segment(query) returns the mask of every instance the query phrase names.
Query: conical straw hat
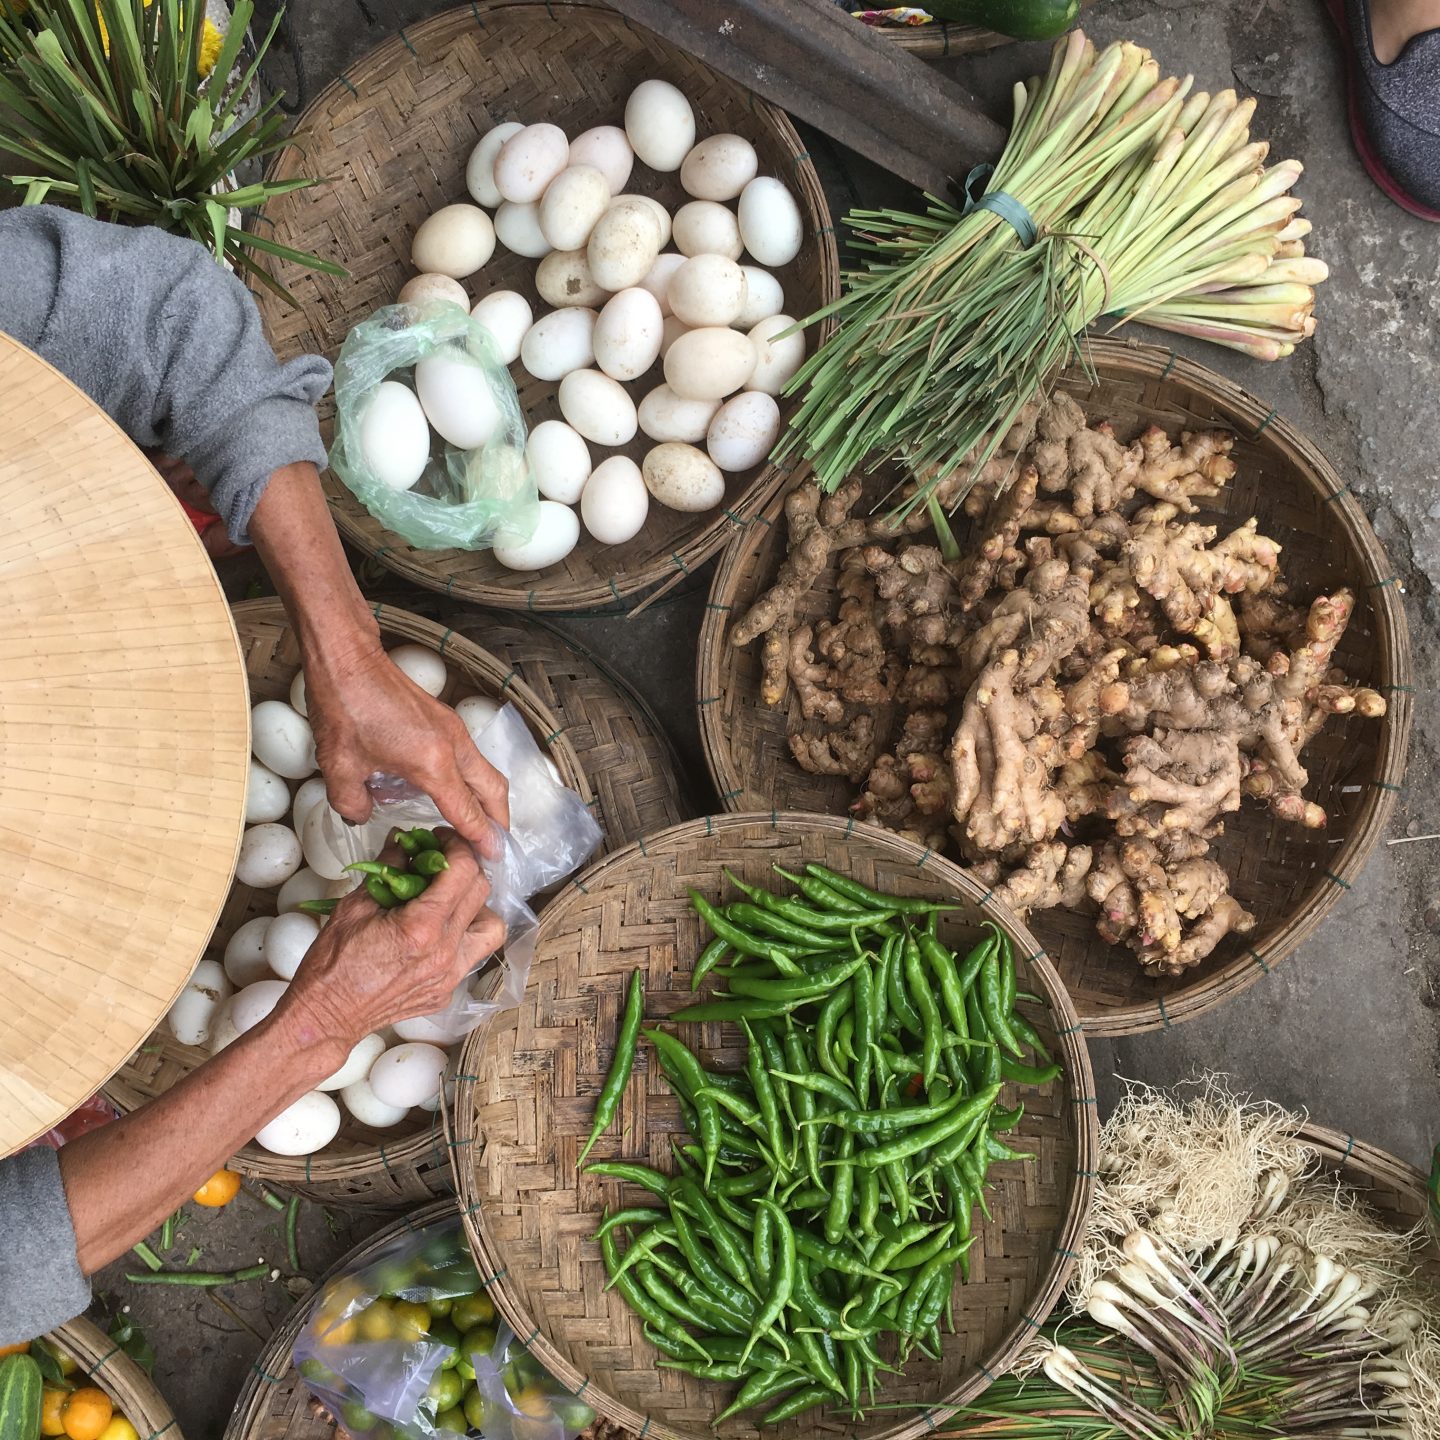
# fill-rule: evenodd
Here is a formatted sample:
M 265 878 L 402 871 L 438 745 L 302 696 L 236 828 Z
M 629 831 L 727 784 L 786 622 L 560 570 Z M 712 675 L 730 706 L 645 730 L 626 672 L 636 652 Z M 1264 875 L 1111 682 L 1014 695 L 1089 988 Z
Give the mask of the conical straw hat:
M 217 577 L 196 534 L 166 484 L 110 419 L 63 376 L 0 333 L 0 1156 L 43 1134 L 98 1089 L 145 1039 L 184 985 L 212 932 L 231 879 L 243 822 L 249 744 L 247 689 L 237 638 Z

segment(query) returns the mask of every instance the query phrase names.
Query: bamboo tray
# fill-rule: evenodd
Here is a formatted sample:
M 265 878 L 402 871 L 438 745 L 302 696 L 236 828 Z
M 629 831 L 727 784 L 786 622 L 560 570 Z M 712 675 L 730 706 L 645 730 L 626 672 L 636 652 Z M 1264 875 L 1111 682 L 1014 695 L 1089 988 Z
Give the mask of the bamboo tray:
M 588 1133 L 630 973 L 637 965 L 647 972 L 647 1016 L 660 1019 L 690 1001 L 689 970 L 704 941 L 686 896 L 687 884 L 718 897 L 726 864 L 752 882 L 771 879 L 771 862 L 795 868 L 820 859 L 883 889 L 952 897 L 960 907 L 941 923 L 955 944 L 977 935 L 981 919 L 993 919 L 1014 938 L 1022 985 L 1044 997 L 1032 1020 L 1065 1067 L 1065 1079 L 1026 1093 L 1020 1136 L 1037 1161 L 997 1168 L 992 1221 L 980 1227 L 970 1283 L 956 1288 L 956 1330 L 939 1363 L 915 1360 L 878 1400 L 910 1409 L 877 1409 L 853 1434 L 866 1440 L 908 1440 L 925 1432 L 1012 1361 L 1060 1296 L 1071 1267 L 1070 1253 L 1088 1212 L 1098 1128 L 1089 1063 L 1069 999 L 1031 935 L 955 866 L 898 837 L 820 815 L 768 814 L 700 819 L 649 837 L 595 865 L 558 895 L 544 914 L 526 1002 L 465 1045 L 453 1110 L 457 1180 L 473 1248 L 500 1311 L 549 1372 L 619 1427 L 648 1436 L 703 1436 L 733 1390 L 661 1368 L 638 1319 L 605 1284 L 598 1249 L 589 1239 L 605 1205 L 619 1202 L 612 1184 L 576 1174 L 575 1159 Z M 669 1140 L 684 1129 L 677 1105 L 643 1046 L 614 1128 L 591 1152 L 596 1158 L 635 1157 L 670 1170 Z M 702 1059 L 726 1067 L 740 1063 L 740 1033 L 731 1026 L 706 1025 Z M 829 1424 L 809 1416 L 777 1427 L 779 1440 L 795 1440 Z M 736 1418 L 713 1431 L 723 1440 L 752 1433 L 753 1421 Z
M 1117 433 L 1126 437 L 1153 422 L 1171 431 L 1217 425 L 1235 431 L 1238 473 L 1222 497 L 1223 511 L 1198 514 L 1201 521 L 1258 515 L 1262 530 L 1282 542 L 1284 569 L 1302 595 L 1345 582 L 1357 593 L 1356 610 L 1336 659 L 1350 674 L 1385 694 L 1390 710 L 1381 720 L 1335 716 L 1304 753 L 1313 795 L 1332 816 L 1327 830 L 1316 832 L 1281 823 L 1251 803 L 1231 817 L 1212 851 L 1234 879 L 1235 894 L 1261 921 L 1248 936 L 1232 936 L 1202 965 L 1173 980 L 1147 977 L 1129 951 L 1100 940 L 1087 913 L 1037 910 L 1028 922 L 1057 965 L 1089 1035 L 1123 1035 L 1161 1028 L 1206 1013 L 1253 983 L 1301 945 L 1354 882 L 1387 826 L 1402 779 L 1412 712 L 1411 655 L 1398 578 L 1358 502 L 1323 455 L 1275 410 L 1217 374 L 1161 348 L 1099 339 L 1089 345 L 1097 379 L 1070 370 L 1059 381 L 1093 416 L 1114 419 Z M 785 530 L 778 501 L 726 551 L 715 576 L 701 635 L 696 684 L 702 741 L 712 777 L 725 805 L 738 811 L 770 806 L 845 814 L 857 791 L 845 779 L 808 775 L 793 761 L 786 739 L 788 713 L 760 702 L 759 644 L 738 651 L 728 643 L 729 626 L 770 583 L 784 555 Z M 806 619 L 833 614 L 834 564 L 814 589 Z
M 149 1375 L 106 1334 L 84 1317 L 78 1317 L 52 1330 L 46 1337 L 75 1359 L 81 1371 L 111 1398 L 118 1414 L 123 1414 L 134 1427 L 141 1440 L 183 1440 L 183 1435 L 173 1413 Z
M 229 1163 L 231 1168 L 327 1204 L 365 1208 L 409 1205 L 451 1191 L 451 1171 L 448 1146 L 440 1116 L 408 1119 L 392 1129 L 372 1130 L 346 1115 L 339 1134 L 324 1150 L 310 1156 L 284 1157 L 247 1143 Z M 593 799 L 580 759 L 558 719 L 512 667 L 456 633 L 403 611 L 381 606 L 375 612 L 387 647 L 405 641 L 424 643 L 442 655 L 452 674 L 450 687 L 440 697 L 449 703 L 466 693 L 481 693 L 514 703 L 565 782 L 590 803 Z M 264 699 L 286 699 L 299 663 L 299 650 L 279 600 L 259 600 L 235 606 L 234 615 L 246 663 L 252 704 Z M 128 1112 L 164 1092 L 208 1057 L 205 1050 L 179 1044 L 162 1023 L 104 1090 L 120 1111 Z M 235 883 L 210 946 L 217 959 L 230 935 L 250 918 L 275 913 L 276 890 L 257 891 Z
M 838 295 L 838 261 L 829 213 L 816 172 L 792 125 L 782 113 L 609 10 L 587 5 L 490 4 L 451 10 L 407 28 L 365 56 L 311 102 L 297 124 L 304 138 L 280 157 L 272 178 L 318 173 L 333 183 L 271 200 L 262 213 L 267 237 L 341 261 L 352 273 L 340 280 L 281 264 L 277 277 L 296 295 L 298 310 L 264 291 L 257 296 L 268 336 L 283 358 L 308 351 L 334 358 L 351 327 L 393 299 L 410 274 L 409 239 L 419 222 L 446 203 L 468 199 L 462 174 L 479 134 L 503 120 L 552 121 L 573 135 L 594 125 L 619 123 L 628 91 L 646 77 L 667 78 L 692 99 L 700 135 L 732 130 L 753 141 L 763 173 L 780 177 L 797 196 L 807 232 L 799 256 L 780 271 L 789 315 L 808 316 Z M 413 582 L 477 604 L 533 610 L 623 608 L 641 592 L 693 570 L 723 545 L 783 482 L 782 471 L 769 463 L 729 477 L 723 505 L 704 515 L 683 514 L 655 504 L 640 535 L 623 546 L 603 547 L 587 536 L 560 564 L 536 575 L 507 571 L 486 551 L 427 551 L 410 547 L 375 521 L 334 475 L 326 474 L 325 485 L 338 525 L 352 543 Z M 491 288 L 516 288 L 542 313 L 533 285 L 534 263 L 501 249 L 469 286 L 474 300 Z M 528 425 L 558 416 L 555 383 L 535 380 L 512 366 Z M 674 209 L 684 198 L 676 175 L 657 175 L 638 163 L 630 185 Z M 632 386 L 636 400 L 662 379 L 657 369 Z M 639 462 L 652 443 L 641 434 L 624 452 Z M 331 401 L 321 413 L 328 440 Z

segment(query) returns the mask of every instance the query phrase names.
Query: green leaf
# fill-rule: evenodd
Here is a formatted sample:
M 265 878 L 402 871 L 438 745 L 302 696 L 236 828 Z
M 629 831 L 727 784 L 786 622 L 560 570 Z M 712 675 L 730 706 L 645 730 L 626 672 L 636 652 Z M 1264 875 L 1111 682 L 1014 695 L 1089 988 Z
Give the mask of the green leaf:
M 53 1385 L 60 1385 L 64 1383 L 64 1376 L 57 1357 L 45 1343 L 36 1343 L 31 1345 L 30 1354 L 40 1372 L 43 1379 Z
M 95 191 L 91 180 L 90 163 L 83 155 L 76 162 L 76 172 L 80 203 L 83 213 L 93 218 L 97 215 Z
M 212 199 L 207 199 L 205 206 L 209 218 L 213 240 L 213 250 L 217 261 L 223 261 L 226 254 L 226 241 L 228 225 L 228 210 L 226 205 Z
M 124 1353 L 148 1373 L 153 1373 L 155 1358 L 154 1350 L 144 1333 L 129 1315 L 122 1312 L 113 1318 L 107 1333 L 120 1346 Z
M 213 114 L 208 100 L 201 100 L 192 111 L 186 123 L 184 135 L 184 144 L 187 149 L 193 149 L 203 153 L 209 152 L 213 129 Z

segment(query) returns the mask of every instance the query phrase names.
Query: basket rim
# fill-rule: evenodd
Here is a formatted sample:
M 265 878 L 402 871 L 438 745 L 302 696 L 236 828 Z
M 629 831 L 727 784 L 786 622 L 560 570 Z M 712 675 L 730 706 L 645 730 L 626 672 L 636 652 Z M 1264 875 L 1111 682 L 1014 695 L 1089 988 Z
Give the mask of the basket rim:
M 146 1440 L 157 1440 L 162 1434 L 174 1440 L 184 1440 L 179 1424 L 155 1382 L 121 1347 L 82 1314 L 45 1333 L 73 1355 L 87 1375 L 100 1378 L 102 1387 Z
M 790 465 L 767 461 L 742 492 L 672 551 L 628 575 L 521 588 L 442 573 L 412 558 L 412 548 L 382 529 L 380 544 L 365 529 L 371 518 L 327 466 L 321 477 L 333 519 L 343 536 L 368 556 L 420 586 L 475 604 L 501 610 L 624 613 L 638 606 L 656 586 L 677 583 L 709 559 L 760 512 L 789 478 Z M 567 10 L 621 29 L 632 29 L 627 18 L 603 5 L 567 2 L 556 7 L 544 0 L 473 0 L 402 28 L 367 52 L 314 96 L 294 123 L 297 133 L 313 130 L 316 117 L 343 92 L 353 98 L 366 72 L 414 57 L 415 43 L 447 38 L 452 32 L 484 26 L 484 15 L 523 11 L 532 23 L 563 24 Z M 821 309 L 838 298 L 840 265 L 833 218 L 814 162 L 789 117 L 777 107 L 747 91 L 757 125 L 768 126 L 776 143 L 788 154 L 796 196 L 819 251 L 816 266 Z M 267 180 L 293 179 L 304 157 L 304 141 L 281 150 L 267 168 Z M 745 87 L 687 56 L 719 83 L 745 91 Z M 822 324 L 822 335 L 834 326 L 833 317 Z
M 953 1415 L 987 1386 L 986 1372 L 1003 1373 L 1025 1347 L 1032 1329 L 1058 1304 L 1071 1275 L 1093 1197 L 1100 1128 L 1092 1067 L 1082 1028 L 1067 991 L 1047 954 L 1013 912 L 948 859 L 892 832 L 863 827 L 864 840 L 934 876 L 1000 925 L 1034 970 L 1038 987 L 1054 1022 L 1072 1110 L 1075 1159 L 1056 1240 L 1044 1270 L 1000 1342 L 949 1396 L 916 1418 L 873 1436 L 869 1440 L 916 1440 Z M 508 1262 L 488 1233 L 473 1166 L 459 1163 L 460 1152 L 484 1146 L 484 1135 L 477 1130 L 473 1097 L 485 1032 L 475 1032 L 465 1042 L 453 1105 L 457 1138 L 451 1153 L 462 1218 L 477 1263 L 492 1279 L 488 1288 L 501 1314 L 560 1383 L 593 1395 L 597 1412 L 633 1433 L 689 1440 L 686 1434 L 634 1411 L 591 1383 L 556 1348 L 513 1291 Z M 859 828 L 853 820 L 811 812 L 773 811 L 710 815 L 665 828 L 603 858 L 566 884 L 542 917 L 537 949 L 550 928 L 562 923 L 567 898 L 591 894 L 638 855 L 648 858 L 651 848 L 761 827 L 849 836 Z
M 1381 1148 L 1347 1133 L 1305 1118 L 1296 1132 L 1297 1137 L 1315 1149 L 1324 1164 L 1341 1171 L 1352 1169 L 1410 1195 L 1423 1210 L 1428 1203 L 1428 1181 L 1424 1172 L 1417 1167 Z
M 1269 430 L 1300 454 L 1304 483 L 1325 498 L 1330 513 L 1339 519 L 1366 583 L 1364 587 L 1375 613 L 1384 690 L 1390 703 L 1379 723 L 1378 772 L 1346 839 L 1309 896 L 1264 943 L 1163 998 L 1081 1013 L 1088 1037 L 1117 1037 L 1164 1029 L 1205 1014 L 1245 990 L 1306 942 L 1362 871 L 1394 811 L 1405 766 L 1412 721 L 1413 676 L 1408 624 L 1399 596 L 1400 581 L 1358 500 L 1321 451 L 1291 422 L 1235 382 L 1173 350 L 1132 339 L 1095 338 L 1086 343 L 1095 371 L 1117 370 L 1127 376 L 1146 375 L 1187 385 L 1250 423 L 1252 441 Z M 766 531 L 752 527 L 732 541 L 716 567 L 697 645 L 696 698 L 702 749 L 714 787 L 726 804 L 744 793 L 740 775 L 718 715 L 731 606 L 744 562 Z M 761 518 L 766 530 L 782 515 L 784 495 L 773 498 Z

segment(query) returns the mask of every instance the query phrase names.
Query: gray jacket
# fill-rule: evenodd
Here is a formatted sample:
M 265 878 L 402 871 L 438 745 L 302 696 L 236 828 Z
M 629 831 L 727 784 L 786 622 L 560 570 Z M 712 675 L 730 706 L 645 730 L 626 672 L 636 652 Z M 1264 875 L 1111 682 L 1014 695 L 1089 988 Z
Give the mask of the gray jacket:
M 246 287 L 196 244 L 152 229 L 123 229 L 48 206 L 0 210 L 0 329 L 37 353 L 76 383 L 139 444 L 187 461 L 207 490 L 231 537 L 245 543 L 248 525 L 271 473 L 289 463 L 326 460 L 313 407 L 330 382 L 330 366 L 317 356 L 280 364 L 263 336 L 258 312 Z M 76 1261 L 75 1238 L 54 1151 L 36 1147 L 0 1164 L 0 1329 L 0 1345 L 30 1338 L 82 1312 L 89 1301 L 89 1286 Z M 0 450 L 4 444 L 4 398 L 0 395 Z

